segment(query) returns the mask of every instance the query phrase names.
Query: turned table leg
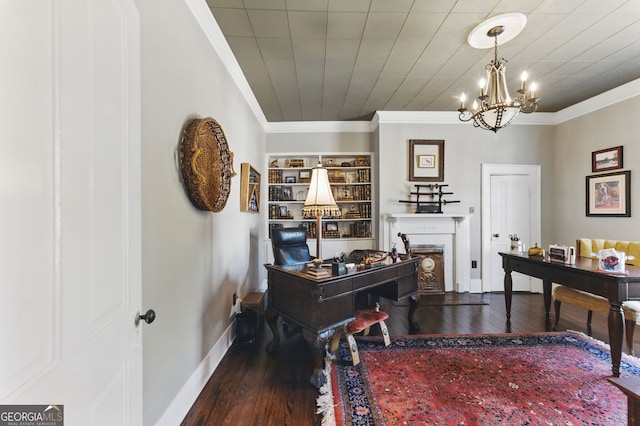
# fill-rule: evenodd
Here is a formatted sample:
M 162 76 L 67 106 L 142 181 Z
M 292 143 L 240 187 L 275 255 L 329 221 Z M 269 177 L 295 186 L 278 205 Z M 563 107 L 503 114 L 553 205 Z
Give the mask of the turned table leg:
M 609 340 L 612 362 L 612 372 L 614 377 L 619 377 L 620 373 L 620 367 L 623 339 L 623 316 L 620 302 L 610 302 L 610 308 L 608 316 L 608 324 Z

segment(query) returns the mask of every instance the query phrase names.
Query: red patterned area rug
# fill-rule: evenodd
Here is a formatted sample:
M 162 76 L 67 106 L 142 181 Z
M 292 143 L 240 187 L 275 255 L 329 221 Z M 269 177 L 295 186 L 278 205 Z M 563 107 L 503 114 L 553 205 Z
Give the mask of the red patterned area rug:
M 376 337 L 358 337 L 361 364 L 353 368 L 345 341 L 341 343 L 331 367 L 330 383 L 335 411 L 325 413 L 324 424 L 353 425 L 565 425 L 627 425 L 627 400 L 621 391 L 607 381 L 611 374 L 609 347 L 577 332 L 517 334 L 392 336 L 392 345 L 385 348 Z M 640 376 L 640 360 L 622 354 L 621 376 Z

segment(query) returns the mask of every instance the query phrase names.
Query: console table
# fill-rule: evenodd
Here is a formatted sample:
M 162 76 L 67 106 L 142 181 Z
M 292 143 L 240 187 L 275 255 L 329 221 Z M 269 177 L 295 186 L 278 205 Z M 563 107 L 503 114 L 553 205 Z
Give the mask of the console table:
M 415 257 L 343 275 L 317 279 L 304 272 L 287 267 L 265 264 L 268 274 L 268 286 L 267 307 L 265 318 L 273 334 L 273 339 L 267 346 L 267 352 L 274 352 L 278 350 L 280 336 L 276 318 L 281 315 L 289 321 L 302 327 L 303 336 L 311 348 L 314 360 L 314 371 L 310 382 L 318 388 L 327 381 L 323 369 L 324 354 L 336 328 L 342 326 L 353 319 L 356 308 L 356 296 L 363 292 L 397 301 L 409 297 L 410 304 L 408 316 L 410 332 L 418 330 L 419 326 L 412 317 L 418 305 L 417 288 L 418 264 L 421 258 Z
M 619 378 L 623 339 L 623 316 L 621 308 L 623 302 L 629 300 L 640 300 L 640 267 L 626 265 L 629 275 L 618 275 L 598 272 L 598 260 L 587 257 L 578 257 L 573 265 L 520 255 L 507 253 L 499 253 L 502 257 L 503 268 L 505 272 L 504 283 L 505 298 L 507 321 L 510 322 L 511 314 L 512 286 L 511 272 L 517 272 L 543 280 L 543 288 L 546 320 L 550 320 L 551 294 L 551 287 L 553 282 L 607 298 L 610 305 L 608 317 L 608 324 L 609 344 L 611 349 L 612 367 L 612 375 Z

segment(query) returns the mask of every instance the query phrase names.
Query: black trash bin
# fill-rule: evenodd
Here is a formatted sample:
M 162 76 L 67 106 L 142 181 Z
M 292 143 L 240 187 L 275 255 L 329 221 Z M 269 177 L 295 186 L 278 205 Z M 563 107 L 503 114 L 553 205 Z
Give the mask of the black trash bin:
M 257 327 L 257 315 L 255 311 L 251 310 L 246 310 L 236 314 L 236 341 L 242 344 L 251 344 L 255 343 Z

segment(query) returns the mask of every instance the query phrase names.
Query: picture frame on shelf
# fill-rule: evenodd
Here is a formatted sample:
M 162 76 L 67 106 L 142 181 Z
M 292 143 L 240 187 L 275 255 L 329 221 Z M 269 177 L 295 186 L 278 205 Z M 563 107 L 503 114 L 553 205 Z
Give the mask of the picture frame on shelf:
M 310 181 L 311 171 L 309 170 L 300 170 L 298 175 L 298 179 L 300 183 L 309 183 Z
M 241 184 L 240 207 L 240 212 L 259 213 L 260 211 L 260 173 L 251 166 L 250 163 L 241 163 Z
M 296 177 L 294 176 L 285 176 L 285 183 L 296 183 Z
M 605 174 L 586 176 L 586 216 L 617 217 L 631 217 L 631 210 L 630 171 L 622 171 Z
M 325 222 L 325 227 L 326 231 L 332 231 L 330 232 L 338 231 L 338 223 L 336 222 Z
M 592 152 L 592 172 L 598 172 L 623 168 L 623 146 L 617 146 Z
M 439 182 L 444 181 L 444 140 L 409 140 L 409 155 L 408 157 L 409 181 L 416 181 Z
M 292 187 L 290 186 L 283 186 L 282 189 L 281 200 L 284 201 L 292 201 L 293 199 Z
M 282 205 L 278 206 L 278 217 L 281 218 L 286 218 L 290 217 L 288 209 L 286 205 Z

